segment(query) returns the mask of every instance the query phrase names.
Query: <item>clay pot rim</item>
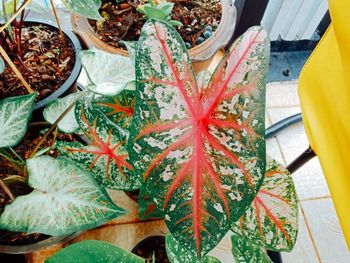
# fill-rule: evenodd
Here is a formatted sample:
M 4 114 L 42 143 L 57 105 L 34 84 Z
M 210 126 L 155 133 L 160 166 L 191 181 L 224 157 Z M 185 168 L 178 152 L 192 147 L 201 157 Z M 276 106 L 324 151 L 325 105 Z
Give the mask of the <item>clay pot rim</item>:
M 218 50 L 224 48 L 229 42 L 234 32 L 236 24 L 237 12 L 232 0 L 221 0 L 222 8 L 222 16 L 218 27 L 209 39 L 207 39 L 201 44 L 189 49 L 189 54 L 191 58 L 192 62 L 201 62 L 206 61 L 213 57 Z M 71 19 L 74 32 L 79 35 L 83 33 L 85 35 L 82 38 L 84 43 L 87 37 L 93 40 L 98 48 L 103 49 L 108 52 L 117 54 L 125 56 L 128 56 L 128 52 L 125 50 L 120 48 L 116 48 L 102 41 L 97 35 L 89 23 L 87 19 L 77 14 L 72 14 Z M 82 28 L 82 32 L 78 30 Z M 89 47 L 94 45 L 87 45 Z M 87 29 L 89 31 L 84 31 Z

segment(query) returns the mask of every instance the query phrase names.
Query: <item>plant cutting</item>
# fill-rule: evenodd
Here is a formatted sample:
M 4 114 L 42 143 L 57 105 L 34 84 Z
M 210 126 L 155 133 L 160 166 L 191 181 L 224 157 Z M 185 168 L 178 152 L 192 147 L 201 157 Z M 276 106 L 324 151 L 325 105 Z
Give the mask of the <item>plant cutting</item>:
M 89 20 L 77 15 L 73 15 L 73 28 L 83 41 L 88 48 L 96 47 L 105 51 L 126 56 L 129 55 L 123 41 L 137 41 L 140 35 L 141 29 L 147 18 L 155 18 L 170 21 L 175 21 L 177 28 L 190 51 L 191 58 L 195 62 L 195 69 L 199 71 L 209 64 L 214 54 L 228 43 L 229 39 L 233 32 L 235 23 L 235 10 L 231 1 L 225 0 L 211 0 L 199 1 L 195 0 L 187 1 L 176 0 L 166 1 L 131 1 L 123 0 L 121 1 L 103 0 L 99 11 L 104 20 Z M 207 62 L 202 65 L 200 62 Z

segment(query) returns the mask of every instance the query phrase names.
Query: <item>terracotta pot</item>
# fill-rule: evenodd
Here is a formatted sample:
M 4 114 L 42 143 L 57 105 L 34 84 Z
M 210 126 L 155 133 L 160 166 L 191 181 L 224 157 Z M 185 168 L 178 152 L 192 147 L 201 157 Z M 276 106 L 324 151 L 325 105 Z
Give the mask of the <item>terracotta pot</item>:
M 75 54 L 75 64 L 70 75 L 67 80 L 63 84 L 63 85 L 54 92 L 45 98 L 35 103 L 34 110 L 36 110 L 35 114 L 40 116 L 41 112 L 37 110 L 41 109 L 47 105 L 51 101 L 68 94 L 76 91 L 77 87 L 76 82 L 80 74 L 82 67 L 80 55 L 80 52 L 82 48 L 78 38 L 70 31 L 63 30 L 64 34 L 66 35 L 74 50 Z M 24 21 L 29 24 L 41 24 L 46 25 L 55 29 L 58 30 L 57 26 L 51 22 L 47 20 L 41 19 L 35 19 L 31 18 Z
M 219 26 L 212 36 L 201 44 L 190 49 L 189 53 L 196 73 L 208 67 L 217 51 L 225 47 L 228 43 L 234 32 L 236 21 L 236 9 L 232 0 L 221 0 L 222 6 L 222 17 Z M 76 33 L 87 48 L 95 47 L 108 52 L 125 56 L 127 56 L 128 52 L 122 49 L 113 47 L 113 46 L 107 44 L 97 37 L 93 29 L 90 25 L 87 19 L 76 14 L 73 14 L 71 18 L 72 20 L 72 25 L 74 33 Z

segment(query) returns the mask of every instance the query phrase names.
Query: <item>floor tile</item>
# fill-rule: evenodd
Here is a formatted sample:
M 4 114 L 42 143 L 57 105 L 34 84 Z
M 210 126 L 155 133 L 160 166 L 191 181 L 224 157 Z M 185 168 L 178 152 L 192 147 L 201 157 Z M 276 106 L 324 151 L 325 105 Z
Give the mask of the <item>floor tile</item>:
M 311 231 L 313 237 L 320 256 L 322 262 L 350 262 L 350 253 L 347 247 L 346 242 L 343 235 L 340 224 L 336 215 L 335 209 L 332 201 L 330 197 L 326 199 L 322 199 L 309 201 L 305 201 L 301 202 L 301 206 L 304 208 L 305 216 L 309 224 Z
M 297 82 L 295 81 L 292 81 L 288 82 L 278 82 L 268 83 L 266 89 L 266 95 L 267 107 L 275 107 L 296 106 L 300 104 L 297 88 Z
M 301 209 L 299 209 L 299 230 L 296 244 L 293 250 L 289 253 L 285 252 L 282 253 L 283 263 L 317 263 L 319 262 L 311 239 L 307 229 L 305 221 L 301 212 Z
M 278 143 L 276 138 L 273 138 L 266 140 L 266 151 L 269 156 L 277 161 L 281 164 L 285 166 L 286 165 L 280 150 L 280 147 Z

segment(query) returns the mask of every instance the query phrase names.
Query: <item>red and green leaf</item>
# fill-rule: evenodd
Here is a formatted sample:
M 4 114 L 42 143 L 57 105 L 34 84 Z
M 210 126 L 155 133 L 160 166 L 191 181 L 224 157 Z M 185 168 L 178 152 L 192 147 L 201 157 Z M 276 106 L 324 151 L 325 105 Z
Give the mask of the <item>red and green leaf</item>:
M 231 239 L 232 243 L 232 253 L 236 263 L 273 263 L 273 262 L 269 257 L 267 253 L 265 248 L 258 245 L 250 240 L 238 235 L 232 235 Z
M 155 204 L 152 200 L 152 197 L 147 192 L 145 188 L 146 187 L 141 187 L 139 194 L 138 202 L 139 208 L 139 218 L 142 220 L 153 219 L 162 218 L 162 212 L 157 208 Z
M 136 57 L 136 69 L 137 85 L 135 111 L 130 131 L 129 146 L 129 154 L 137 174 L 143 175 L 146 189 L 158 209 L 162 210 L 165 221 L 174 237 L 185 247 L 199 255 L 204 255 L 218 243 L 229 229 L 232 223 L 238 220 L 251 203 L 261 185 L 265 169 L 264 110 L 266 72 L 268 68 L 269 44 L 266 33 L 259 27 L 253 28 L 237 40 L 221 61 L 209 83 L 202 80 L 203 86 L 198 86 L 186 48 L 182 40 L 175 30 L 167 24 L 159 21 L 149 20 L 144 27 L 139 42 Z
M 124 90 L 119 94 L 115 96 L 101 96 L 94 99 L 92 103 L 92 107 L 101 112 L 106 116 L 113 122 L 125 129 L 129 128 L 134 111 L 135 95 L 135 91 L 129 90 Z
M 59 152 L 73 161 L 82 168 L 90 171 L 98 182 L 102 185 L 110 189 L 127 190 L 134 190 L 140 188 L 140 178 L 134 175 L 134 169 L 129 159 L 128 153 L 126 149 L 126 144 L 128 137 L 128 132 L 113 123 L 100 112 L 92 107 L 88 97 L 77 102 L 75 114 L 81 129 L 90 142 L 86 145 L 79 143 L 58 142 L 57 145 Z
M 267 169 L 264 181 L 262 186 L 254 200 L 251 206 L 237 223 L 233 227 L 233 231 L 241 235 L 270 250 L 279 251 L 291 251 L 294 246 L 296 240 L 298 228 L 298 209 L 297 198 L 293 182 L 290 173 L 283 167 L 274 160 L 269 160 L 267 164 Z

